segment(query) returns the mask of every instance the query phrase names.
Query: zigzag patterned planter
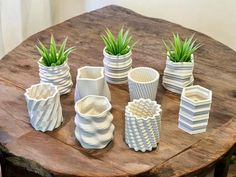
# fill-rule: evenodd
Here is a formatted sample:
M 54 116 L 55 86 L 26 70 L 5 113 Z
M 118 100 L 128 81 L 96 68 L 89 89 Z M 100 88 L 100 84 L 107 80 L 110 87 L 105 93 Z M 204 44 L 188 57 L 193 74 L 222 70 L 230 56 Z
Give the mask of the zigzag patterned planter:
M 65 62 L 61 65 L 48 67 L 40 63 L 41 58 L 38 63 L 39 67 L 39 74 L 41 83 L 51 83 L 56 86 L 57 86 L 60 93 L 61 96 L 70 92 L 73 84 L 72 82 L 69 65 Z
M 39 130 L 43 132 L 47 131 L 51 131 L 56 128 L 60 126 L 63 121 L 62 110 L 60 100 L 60 96 L 57 87 L 52 84 L 44 83 L 39 83 L 41 84 L 32 85 L 30 88 L 26 89 L 25 97 L 27 104 L 28 111 L 31 125 L 37 130 Z
M 77 139 L 84 148 L 89 149 L 101 149 L 107 146 L 107 145 L 113 138 L 114 126 L 112 123 L 113 117 L 110 111 L 112 107 L 109 101 L 106 97 L 102 96 L 89 95 L 77 101 L 75 105 L 76 116 L 75 119 L 76 128 L 75 131 L 75 135 Z
M 129 147 L 134 149 L 136 151 L 140 151 L 144 152 L 146 151 L 150 151 L 154 148 L 156 148 L 160 140 L 161 120 L 161 113 L 162 111 L 159 104 L 156 103 L 156 101 L 152 101 L 149 99 L 140 99 L 138 100 L 133 100 L 133 102 L 129 102 L 125 109 L 125 141 L 128 145 Z

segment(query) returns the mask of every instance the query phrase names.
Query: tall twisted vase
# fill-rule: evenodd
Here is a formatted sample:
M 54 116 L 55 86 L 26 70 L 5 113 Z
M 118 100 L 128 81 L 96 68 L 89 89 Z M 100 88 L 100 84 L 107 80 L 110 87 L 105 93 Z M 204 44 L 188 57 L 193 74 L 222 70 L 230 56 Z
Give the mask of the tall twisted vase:
M 136 151 L 140 151 L 144 152 L 146 151 L 150 151 L 154 148 L 156 148 L 160 140 L 161 122 L 161 113 L 162 111 L 159 104 L 155 103 L 157 102 L 149 99 L 136 99 L 131 102 L 129 102 L 125 109 L 125 141 L 128 145 L 129 147 L 134 149 Z
M 103 67 L 99 67 L 85 66 L 86 67 L 79 68 L 77 72 L 76 84 L 75 95 L 75 102 L 80 99 L 88 95 L 94 95 L 103 96 L 107 97 L 110 102 L 111 100 L 111 96 L 109 88 L 107 82 L 105 81 L 104 74 L 104 69 Z
M 191 61 L 189 62 L 174 62 L 170 60 L 168 56 L 167 57 L 166 63 L 166 67 L 164 71 L 163 80 L 163 85 L 166 89 L 176 93 L 181 94 L 182 93 L 182 89 L 185 87 L 192 85 L 194 81 L 193 73 L 194 61 L 194 57 L 192 54 L 191 59 Z
M 84 148 L 89 149 L 101 149 L 107 146 L 109 143 L 113 138 L 114 125 L 112 123 L 113 117 L 110 111 L 112 107 L 109 101 L 106 97 L 102 96 L 89 95 L 77 101 L 75 105 L 76 116 L 75 117 L 75 122 L 76 126 L 75 131 L 75 135 L 77 139 Z
M 57 86 L 60 93 L 60 95 L 66 94 L 70 92 L 73 84 L 70 72 L 70 69 L 68 64 L 66 60 L 62 65 L 56 66 L 50 66 L 50 67 L 43 65 L 40 61 L 43 59 L 41 58 L 38 63 L 39 67 L 39 74 L 41 83 L 51 83 L 56 86 Z
M 157 91 L 159 80 L 159 73 L 155 70 L 151 68 L 145 67 L 139 67 L 132 69 L 128 74 L 128 83 L 129 89 L 130 101 L 132 101 L 134 99 L 144 98 L 148 99 L 148 98 L 154 101 L 156 98 Z
M 51 131 L 60 126 L 63 121 L 62 110 L 61 104 L 60 101 L 60 95 L 58 90 L 57 87 L 50 83 L 39 83 L 41 84 L 32 85 L 30 88 L 26 89 L 25 96 L 26 101 L 27 103 L 28 113 L 30 118 L 30 122 L 33 127 L 37 130 L 39 130 L 43 132 L 47 131 Z
M 120 84 L 127 83 L 128 79 L 128 73 L 129 71 L 132 67 L 132 59 L 131 57 L 132 53 L 130 50 L 127 54 L 123 55 L 116 55 L 118 56 L 108 54 L 104 47 L 103 53 L 104 57 L 103 62 L 105 70 L 105 77 L 106 81 L 112 84 Z

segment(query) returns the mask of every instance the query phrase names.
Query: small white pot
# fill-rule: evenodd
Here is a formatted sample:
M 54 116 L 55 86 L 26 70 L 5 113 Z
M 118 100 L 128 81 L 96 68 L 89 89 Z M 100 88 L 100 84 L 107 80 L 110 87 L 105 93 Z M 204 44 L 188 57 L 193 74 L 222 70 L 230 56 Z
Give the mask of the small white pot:
M 194 81 L 193 73 L 194 61 L 194 57 L 192 54 L 191 58 L 191 62 L 174 62 L 170 60 L 168 56 L 167 57 L 166 63 L 166 67 L 164 71 L 163 80 L 163 85 L 166 89 L 176 93 L 181 94 L 182 93 L 182 89 L 185 87 L 192 85 Z
M 103 53 L 104 57 L 103 62 L 105 70 L 105 77 L 107 82 L 114 84 L 120 84 L 127 83 L 128 79 L 127 76 L 129 71 L 132 67 L 132 61 L 131 57 L 132 53 L 130 50 L 127 54 L 119 56 L 109 55 L 106 51 L 104 47 Z
M 105 81 L 104 74 L 104 69 L 103 67 L 99 67 L 85 66 L 86 67 L 79 68 L 77 71 L 76 85 L 75 94 L 75 102 L 80 99 L 88 95 L 91 95 L 106 96 L 110 102 L 111 100 L 111 96 L 109 88 L 107 82 Z
M 195 86 L 185 87 L 183 90 L 181 95 L 181 99 L 179 117 L 179 128 L 191 134 L 193 134 L 205 132 L 207 127 L 212 99 L 212 91 L 198 85 L 193 85 Z
M 129 87 L 130 101 L 131 101 L 134 99 L 144 98 L 154 100 L 156 99 L 157 90 L 159 79 L 159 73 L 155 70 L 151 68 L 145 67 L 139 67 L 132 69 L 128 74 L 128 83 Z
M 125 109 L 125 141 L 128 145 L 129 147 L 134 149 L 136 151 L 140 151 L 144 152 L 146 151 L 150 151 L 154 148 L 156 148 L 160 140 L 161 122 L 161 113 L 162 111 L 159 104 L 156 103 L 156 101 L 152 101 L 149 99 L 140 99 L 136 100 L 136 99 L 131 102 L 129 102 Z
M 75 131 L 75 135 L 77 139 L 84 148 L 89 149 L 101 149 L 108 145 L 109 143 L 113 138 L 114 126 L 112 123 L 113 117 L 110 111 L 112 107 L 109 101 L 106 97 L 102 96 L 89 95 L 77 101 L 75 105 L 76 116 L 75 119 L 76 128 Z
M 70 92 L 73 85 L 69 66 L 66 60 L 62 65 L 56 66 L 51 66 L 49 67 L 44 65 L 40 62 L 42 59 L 42 58 L 38 61 L 39 69 L 39 74 L 41 82 L 42 83 L 51 83 L 56 86 L 57 86 L 60 93 L 60 95 L 66 94 Z
M 47 131 L 51 131 L 60 126 L 63 121 L 62 110 L 60 100 L 60 95 L 58 90 L 57 87 L 50 83 L 39 83 L 41 84 L 32 85 L 30 88 L 26 89 L 26 93 L 24 94 L 27 104 L 28 111 L 31 125 L 37 130 L 39 130 L 43 132 Z

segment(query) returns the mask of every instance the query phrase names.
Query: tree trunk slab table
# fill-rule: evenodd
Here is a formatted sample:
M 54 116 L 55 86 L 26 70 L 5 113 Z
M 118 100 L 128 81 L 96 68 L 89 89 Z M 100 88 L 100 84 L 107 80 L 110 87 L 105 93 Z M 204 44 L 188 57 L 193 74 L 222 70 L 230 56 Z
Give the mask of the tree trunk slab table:
M 38 33 L 30 37 L 3 58 L 0 62 L 0 125 L 1 163 L 3 176 L 43 176 L 47 177 L 56 176 L 101 176 L 156 176 L 161 177 L 184 176 L 203 176 L 208 170 L 216 166 L 215 176 L 226 176 L 229 160 L 229 156 L 235 148 L 236 134 L 236 52 L 211 38 L 203 34 L 196 32 L 195 36 L 203 46 L 195 53 L 194 84 L 203 86 L 213 91 L 213 100 L 207 132 L 195 135 L 188 134 L 178 128 L 178 116 L 180 101 L 180 96 L 164 89 L 161 84 L 166 61 L 165 50 L 161 41 L 172 37 L 172 32 L 176 32 L 185 37 L 191 36 L 195 31 L 183 27 L 163 20 L 145 17 L 125 8 L 114 6 L 109 6 L 98 10 L 75 17 Z M 38 67 L 37 62 L 39 55 L 35 48 L 38 38 L 44 43 L 48 43 L 51 33 L 60 41 L 68 35 L 68 46 L 76 46 L 77 50 L 72 54 L 69 60 L 74 86 L 76 77 L 77 68 L 87 65 L 96 66 L 103 66 L 103 45 L 100 35 L 106 27 L 117 32 L 123 25 L 131 30 L 134 39 L 138 41 L 133 51 L 133 67 L 145 66 L 155 68 L 161 75 L 157 96 L 157 102 L 163 106 L 161 140 L 158 147 L 150 152 L 136 152 L 128 147 L 124 141 L 124 110 L 129 100 L 128 88 L 127 84 L 119 85 L 109 85 L 112 98 L 112 113 L 114 117 L 113 122 L 115 126 L 114 139 L 107 147 L 101 150 L 87 150 L 82 148 L 75 138 L 74 131 L 75 127 L 74 120 L 75 113 L 74 108 L 74 89 L 68 94 L 60 97 L 63 109 L 64 122 L 59 128 L 51 132 L 42 133 L 34 130 L 30 124 L 24 96 L 25 89 L 39 82 Z

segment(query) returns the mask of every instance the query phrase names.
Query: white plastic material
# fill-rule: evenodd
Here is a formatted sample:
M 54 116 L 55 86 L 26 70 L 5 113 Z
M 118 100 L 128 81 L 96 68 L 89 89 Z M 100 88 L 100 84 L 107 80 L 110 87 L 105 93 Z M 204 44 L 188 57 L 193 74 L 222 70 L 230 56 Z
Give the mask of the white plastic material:
M 77 101 L 75 105 L 76 116 L 75 119 L 76 128 L 75 131 L 75 135 L 77 139 L 84 148 L 89 149 L 101 149 L 108 145 L 109 143 L 113 138 L 114 126 L 112 123 L 113 117 L 110 111 L 112 107 L 109 101 L 106 97 L 102 96 L 89 95 Z
M 56 86 L 53 85 L 48 83 L 39 83 L 41 84 L 32 85 L 30 88 L 26 89 L 25 97 L 27 104 L 28 111 L 31 125 L 37 130 L 39 130 L 43 132 L 47 131 L 51 131 L 60 126 L 63 121 L 62 111 L 59 92 Z
M 144 152 L 146 151 L 150 151 L 154 148 L 156 148 L 160 140 L 161 122 L 161 113 L 162 111 L 159 104 L 155 103 L 157 102 L 149 99 L 140 99 L 136 100 L 136 99 L 131 102 L 129 102 L 125 109 L 125 141 L 128 145 L 129 147 L 134 149 L 136 151 L 140 151 Z
M 104 74 L 104 69 L 103 67 L 99 67 L 85 66 L 86 67 L 79 68 L 77 72 L 76 84 L 75 95 L 75 102 L 80 99 L 88 95 L 91 95 L 106 96 L 110 102 L 111 100 L 111 96 L 109 88 L 107 82 L 105 81 Z

